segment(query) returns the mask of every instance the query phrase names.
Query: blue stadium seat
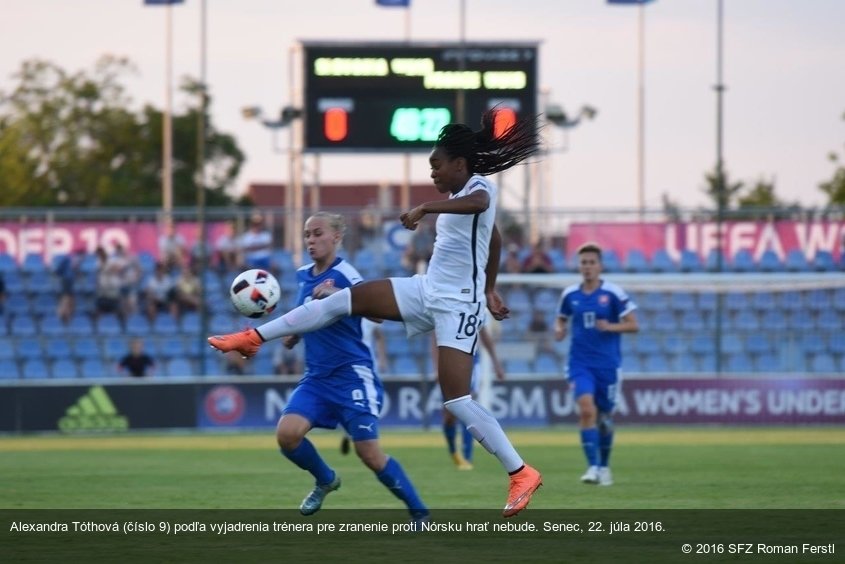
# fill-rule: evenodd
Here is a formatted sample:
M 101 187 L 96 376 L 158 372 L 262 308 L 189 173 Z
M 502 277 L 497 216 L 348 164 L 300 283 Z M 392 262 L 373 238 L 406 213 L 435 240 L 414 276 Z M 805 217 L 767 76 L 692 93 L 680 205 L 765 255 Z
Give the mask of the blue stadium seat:
M 0 360 L 8 360 L 16 358 L 16 352 L 11 339 L 5 338 L 0 340 Z
M 82 337 L 86 337 L 93 338 L 94 332 L 94 327 L 91 319 L 86 316 L 78 314 L 72 317 L 67 327 L 67 332 L 70 334 Z
M 108 361 L 119 361 L 129 350 L 129 338 L 122 336 L 112 336 L 103 340 L 103 356 Z
M 20 370 L 16 361 L 8 358 L 0 358 L 0 379 L 16 379 L 21 378 Z
M 677 291 L 679 292 L 672 292 L 669 296 L 669 300 L 671 307 L 677 311 L 682 312 L 692 311 L 696 309 L 695 299 L 693 294 L 689 292 Z
M 83 378 L 102 378 L 114 375 L 114 373 L 108 369 L 107 365 L 100 359 L 90 358 L 92 359 L 86 359 L 81 362 L 80 373 Z
M 552 262 L 554 272 L 558 272 L 558 273 L 566 271 L 566 259 L 565 254 L 560 248 L 554 247 L 548 250 L 548 254 Z
M 687 335 L 683 335 L 676 331 L 668 334 L 663 338 L 662 349 L 666 354 L 675 356 L 687 354 L 689 343 L 689 339 Z M 684 332 L 689 331 L 688 327 L 684 326 Z M 623 339 L 623 342 L 629 340 L 631 339 Z
M 700 272 L 704 269 L 700 259 L 697 253 L 693 251 L 684 249 L 681 253 L 679 264 L 679 270 L 682 272 Z
M 813 332 L 816 328 L 814 317 L 808 311 L 794 311 L 786 315 L 786 319 L 787 327 L 794 331 L 805 332 Z
M 550 354 L 545 353 L 539 355 L 536 359 L 534 368 L 537 373 L 559 374 L 563 371 L 561 365 L 558 359 Z
M 658 249 L 654 254 L 651 261 L 651 269 L 655 272 L 678 272 L 678 266 L 665 249 Z
M 140 251 L 137 255 L 138 263 L 141 269 L 142 273 L 149 274 L 153 272 L 155 268 L 156 259 L 152 254 L 147 251 Z
M 606 249 L 602 251 L 602 261 L 603 271 L 608 272 L 620 272 L 622 269 L 621 261 L 615 251 L 611 249 Z
M 763 312 L 760 319 L 761 326 L 766 328 L 766 330 L 772 332 L 783 331 L 787 329 L 787 319 L 783 312 L 775 306 L 773 308 Z
M 113 315 L 101 315 L 96 322 L 96 332 L 100 335 L 119 335 L 123 333 L 123 329 L 117 316 Z
M 731 270 L 731 265 L 724 253 L 717 249 L 711 249 L 706 256 L 704 266 L 705 270 L 709 272 L 717 272 L 720 268 L 720 258 L 721 260 L 721 271 L 727 271 Z
M 723 305 L 729 312 L 733 312 L 746 310 L 750 311 L 751 310 L 748 297 L 746 294 L 737 292 L 729 292 L 723 296 Z
M 671 368 L 667 359 L 664 354 L 659 353 L 651 354 L 645 355 L 643 363 L 643 371 L 651 373 L 663 373 L 670 372 Z
M 749 353 L 753 355 L 768 355 L 772 353 L 773 349 L 771 338 L 768 333 L 758 332 L 749 335 L 746 340 L 746 348 Z
M 748 373 L 753 371 L 753 364 L 751 358 L 745 353 L 740 352 L 727 355 L 724 365 L 727 372 Z
M 702 311 L 709 312 L 715 311 L 717 306 L 717 295 L 713 292 L 703 292 L 698 295 L 697 299 L 698 309 Z
M 821 353 L 814 355 L 810 364 L 810 371 L 818 373 L 830 373 L 839 371 L 839 367 L 832 355 L 825 353 Z
M 73 341 L 73 347 L 74 355 L 78 360 L 91 359 L 100 359 L 102 355 L 99 344 L 99 340 L 92 338 L 78 338 Z
M 625 258 L 625 271 L 633 273 L 642 273 L 650 271 L 650 267 L 649 262 L 644 252 L 638 249 L 630 249 Z
M 45 379 L 50 377 L 50 372 L 46 363 L 40 359 L 29 359 L 24 361 L 21 371 L 23 378 L 28 379 Z
M 736 252 L 731 262 L 730 269 L 735 272 L 752 272 L 757 270 L 757 265 L 750 251 L 746 249 L 742 249 Z
M 164 363 L 165 369 L 164 371 L 167 376 L 179 377 L 192 376 L 196 375 L 196 371 L 192 364 L 189 360 L 182 358 L 174 358 Z
M 92 254 L 85 254 L 82 258 L 79 265 L 79 269 L 81 273 L 88 274 L 93 274 L 97 272 L 98 267 L 98 263 L 96 255 Z
M 157 349 L 158 356 L 162 358 L 183 358 L 189 355 L 189 351 L 183 339 L 179 338 L 169 338 L 160 340 Z
M 181 331 L 189 333 L 197 333 L 201 330 L 200 323 L 200 315 L 196 312 L 185 312 L 179 322 Z
M 624 356 L 622 360 L 622 370 L 627 373 L 638 373 L 642 372 L 642 368 L 640 359 L 638 355 L 632 355 L 628 356 Z
M 7 275 L 13 272 L 17 272 L 19 269 L 17 262 L 13 256 L 5 252 L 0 252 L 0 273 Z
M 762 312 L 770 310 L 775 303 L 775 293 L 771 292 L 759 291 L 751 294 L 751 305 L 756 311 Z
M 744 342 L 741 336 L 738 333 L 726 332 L 721 335 L 721 350 L 722 354 L 731 354 L 743 352 Z
M 126 321 L 126 333 L 135 336 L 144 336 L 148 335 L 153 331 L 147 318 L 139 314 L 135 314 L 128 317 Z
M 657 313 L 653 320 L 653 326 L 654 330 L 662 332 L 672 332 L 678 330 L 678 324 L 675 316 L 673 312 L 666 310 Z
M 419 377 L 420 373 L 420 367 L 416 360 L 412 358 L 403 356 L 394 357 L 392 364 L 393 372 L 398 375 L 403 376 L 415 376 Z
M 68 359 L 61 359 L 54 362 L 51 370 L 53 378 L 75 378 L 79 377 L 79 372 L 78 367 L 75 361 Z
M 797 291 L 788 291 L 777 294 L 778 300 L 776 306 L 782 310 L 781 313 L 790 311 L 801 312 L 805 309 L 803 294 Z
M 804 303 L 812 310 L 817 312 L 830 310 L 832 307 L 832 294 L 829 290 L 818 289 L 812 290 L 806 293 Z
M 660 341 L 652 334 L 641 334 L 636 337 L 637 343 L 637 350 L 642 354 L 651 355 L 660 353 L 661 349 L 662 349 Z
M 681 354 L 676 357 L 675 363 L 675 369 L 681 373 L 695 373 L 699 371 L 699 367 L 695 357 L 689 354 Z
M 34 320 L 30 317 L 26 315 L 19 315 L 14 316 L 11 320 L 9 327 L 9 333 L 14 336 L 23 337 L 35 337 L 38 333 L 38 328 Z
M 157 315 L 152 325 L 152 330 L 155 334 L 162 335 L 176 335 L 181 331 L 176 320 L 168 314 L 162 314 Z
M 531 305 L 530 297 L 527 291 L 522 288 L 512 288 L 503 299 L 512 312 L 519 313 L 526 313 L 530 311 L 532 306 Z
M 690 346 L 690 351 L 697 355 L 704 355 L 713 354 L 715 351 L 715 346 L 714 337 L 707 334 L 698 334 L 693 336 Z
M 828 344 L 828 349 L 831 353 L 841 357 L 845 354 L 845 333 L 841 331 L 830 334 Z
M 529 374 L 534 372 L 534 370 L 532 362 L 526 359 L 504 359 L 503 363 L 506 374 Z
M 804 332 L 798 338 L 798 348 L 804 355 L 817 354 L 825 352 L 827 345 L 826 340 L 819 334 L 808 333 Z
M 758 331 L 761 327 L 758 315 L 756 313 L 749 311 L 742 311 L 737 314 L 733 321 L 733 327 L 738 330 L 745 331 Z
M 22 272 L 29 276 L 37 276 L 42 277 L 42 281 L 48 273 L 48 270 L 42 255 L 39 253 L 28 253 L 24 258 L 20 268 Z
M 72 350 L 70 344 L 66 338 L 53 337 L 48 339 L 47 338 L 45 350 L 46 358 L 50 360 L 67 359 L 72 356 Z
M 756 360 L 755 367 L 757 371 L 769 373 L 774 372 L 781 372 L 783 371 L 780 359 L 775 354 L 765 354 Z
M 832 300 L 833 304 L 833 309 L 840 313 L 845 313 L 845 288 L 836 288 L 833 292 Z
M 12 341 L 15 348 L 18 359 L 21 360 L 29 358 L 34 359 L 45 359 L 47 356 L 42 340 L 37 338 L 22 337 L 18 338 L 13 338 Z
M 817 271 L 828 272 L 837 271 L 837 264 L 831 252 L 827 251 L 817 251 L 812 263 L 812 268 Z
M 784 270 L 784 265 L 777 253 L 772 250 L 766 250 L 762 254 L 758 263 L 758 270 L 765 272 L 775 272 Z
M 541 289 L 536 291 L 533 300 L 533 308 L 544 312 L 546 313 L 553 312 L 556 316 L 557 308 L 561 293 L 550 289 Z
M 271 375 L 274 373 L 274 369 L 272 356 L 268 355 L 260 355 L 255 358 L 252 367 L 252 373 L 256 375 Z
M 784 261 L 784 266 L 787 271 L 796 272 L 805 272 L 810 270 L 810 264 L 802 250 L 798 249 L 792 249 L 787 254 Z

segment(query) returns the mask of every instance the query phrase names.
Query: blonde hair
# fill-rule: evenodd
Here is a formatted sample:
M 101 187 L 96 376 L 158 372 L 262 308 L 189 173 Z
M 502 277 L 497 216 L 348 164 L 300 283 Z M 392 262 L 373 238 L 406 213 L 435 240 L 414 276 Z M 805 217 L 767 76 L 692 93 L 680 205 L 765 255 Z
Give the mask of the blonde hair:
M 335 214 L 323 211 L 318 211 L 310 216 L 308 220 L 316 218 L 321 218 L 326 219 L 331 229 L 340 235 L 340 239 L 342 240 L 346 231 L 346 225 L 344 217 L 339 214 Z

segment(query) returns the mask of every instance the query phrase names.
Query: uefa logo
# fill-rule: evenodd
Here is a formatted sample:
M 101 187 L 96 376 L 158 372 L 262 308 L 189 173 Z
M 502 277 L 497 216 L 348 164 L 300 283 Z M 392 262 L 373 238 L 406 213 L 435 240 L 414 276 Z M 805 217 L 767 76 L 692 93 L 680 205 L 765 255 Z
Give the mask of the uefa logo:
M 246 401 L 242 393 L 235 386 L 218 386 L 211 389 L 206 396 L 204 403 L 205 411 L 208 418 L 214 423 L 220 425 L 228 425 L 237 423 L 244 414 Z

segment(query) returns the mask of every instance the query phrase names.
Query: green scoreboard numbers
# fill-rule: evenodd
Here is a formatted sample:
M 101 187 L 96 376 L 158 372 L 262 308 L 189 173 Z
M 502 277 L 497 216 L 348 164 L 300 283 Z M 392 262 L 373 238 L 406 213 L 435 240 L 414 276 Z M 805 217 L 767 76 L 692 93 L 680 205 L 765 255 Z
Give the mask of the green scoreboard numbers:
M 313 152 L 349 151 L 400 152 L 430 149 L 441 128 L 448 123 L 460 120 L 460 109 L 464 112 L 464 122 L 477 130 L 481 113 L 489 108 L 497 107 L 496 128 L 504 128 L 520 116 L 536 114 L 537 68 L 537 43 L 523 43 L 405 43 L 303 42 L 305 150 Z

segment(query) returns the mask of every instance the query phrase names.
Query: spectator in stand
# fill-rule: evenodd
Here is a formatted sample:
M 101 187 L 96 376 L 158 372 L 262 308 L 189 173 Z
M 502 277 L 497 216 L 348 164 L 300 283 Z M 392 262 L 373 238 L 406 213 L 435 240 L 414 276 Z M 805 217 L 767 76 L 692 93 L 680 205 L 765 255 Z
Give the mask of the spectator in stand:
M 545 252 L 543 241 L 537 241 L 532 247 L 531 254 L 523 261 L 522 268 L 522 272 L 527 273 L 553 273 L 553 263 L 549 255 Z
M 505 273 L 522 273 L 522 263 L 519 257 L 520 246 L 516 243 L 508 244 L 505 256 L 502 262 L 501 270 Z
M 196 266 L 183 269 L 175 283 L 175 295 L 179 316 L 187 311 L 197 311 L 201 305 L 200 282 L 196 270 Z
M 116 314 L 122 319 L 125 312 L 122 293 L 123 280 L 119 263 L 110 261 L 105 251 L 101 246 L 96 249 L 97 263 L 97 275 L 95 295 L 94 319 L 103 314 Z
M 153 274 L 147 281 L 144 287 L 144 302 L 146 314 L 151 323 L 153 322 L 159 312 L 168 312 L 176 319 L 179 314 L 179 307 L 175 298 L 176 289 L 174 280 L 167 272 L 165 264 L 157 261 Z
M 120 289 L 121 297 L 122 315 L 127 316 L 134 312 L 137 306 L 137 301 L 138 287 L 140 283 L 142 272 L 139 261 L 136 256 L 132 255 L 121 244 L 117 244 L 112 254 L 107 261 L 119 275 L 121 280 Z
M 160 260 L 164 263 L 169 271 L 182 269 L 185 263 L 185 259 L 187 252 L 185 239 L 176 230 L 172 222 L 168 222 L 165 226 L 162 234 L 160 235 L 158 243 Z
M 234 271 L 238 266 L 238 246 L 236 238 L 236 225 L 234 221 L 231 221 L 227 224 L 225 232 L 215 241 L 214 249 L 214 253 L 218 270 L 223 273 Z
M 142 377 L 152 375 L 155 368 L 155 362 L 151 356 L 144 352 L 144 345 L 143 340 L 139 338 L 135 338 L 130 343 L 130 351 L 122 358 L 118 364 L 118 372 L 122 374 L 127 374 L 133 377 Z
M 57 315 L 62 322 L 67 324 L 75 311 L 75 282 L 79 272 L 79 267 L 85 250 L 81 247 L 74 250 L 73 253 L 63 255 L 58 261 L 56 266 L 55 273 L 59 280 L 60 284 L 59 300 L 57 308 Z
M 300 348 L 296 348 L 288 349 L 281 340 L 280 343 L 273 351 L 273 361 L 274 373 L 277 375 L 302 375 L 304 371 L 303 359 Z
M 256 213 L 251 216 L 249 228 L 246 232 L 242 234 L 239 240 L 239 248 L 243 258 L 243 265 L 245 269 L 252 269 L 256 268 L 265 270 L 269 270 L 271 266 L 272 242 L 272 235 L 265 225 L 263 216 L 259 213 Z

